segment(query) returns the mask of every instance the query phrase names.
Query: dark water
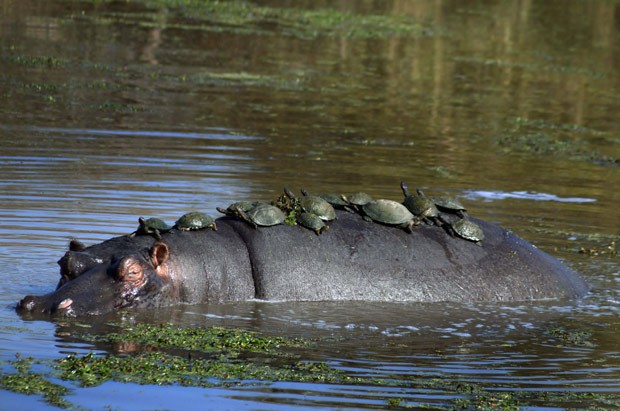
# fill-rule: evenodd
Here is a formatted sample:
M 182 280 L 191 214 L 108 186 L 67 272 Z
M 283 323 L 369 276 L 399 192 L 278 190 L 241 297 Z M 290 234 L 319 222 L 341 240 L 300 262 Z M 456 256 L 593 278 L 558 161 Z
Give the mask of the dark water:
M 368 386 L 295 383 L 250 384 L 232 388 L 203 389 L 107 383 L 95 388 L 73 388 L 68 400 L 87 409 L 184 409 L 191 400 L 218 409 L 386 408 L 388 399 L 402 398 L 405 405 L 452 408 L 464 394 L 456 389 L 429 389 L 419 381 L 432 378 L 475 384 L 491 392 L 545 392 L 520 404 L 525 409 L 620 407 L 620 265 L 616 253 L 620 239 L 620 121 L 620 5 L 617 1 L 561 2 L 502 1 L 258 2 L 243 15 L 205 10 L 211 3 L 173 5 L 164 1 L 150 2 L 11 1 L 0 1 L 0 255 L 3 283 L 0 289 L 0 361 L 13 360 L 15 353 L 47 360 L 93 349 L 89 344 L 67 338 L 66 324 L 22 321 L 12 308 L 23 295 L 49 292 L 58 280 L 57 262 L 72 237 L 90 244 L 135 230 L 137 216 L 158 216 L 172 221 L 185 211 L 199 208 L 210 212 L 237 199 L 272 199 L 285 186 L 344 193 L 360 190 L 398 200 L 401 178 L 435 195 L 460 196 L 474 215 L 501 224 L 580 271 L 592 286 L 592 293 L 581 301 L 503 305 L 303 303 L 263 303 L 175 308 L 157 314 L 180 325 L 225 325 L 284 335 L 335 338 L 333 344 L 308 350 L 307 359 L 323 361 L 354 376 L 368 377 Z M 46 407 L 38 398 L 0 391 L 3 407 L 23 409 Z M 545 332 L 553 325 L 588 333 L 587 345 L 561 341 Z M 353 13 L 339 23 L 328 27 L 299 11 Z M 412 381 L 408 387 L 376 386 L 373 377 Z M 155 321 L 144 313 L 127 313 L 137 321 Z M 361 21 L 383 15 L 371 25 Z

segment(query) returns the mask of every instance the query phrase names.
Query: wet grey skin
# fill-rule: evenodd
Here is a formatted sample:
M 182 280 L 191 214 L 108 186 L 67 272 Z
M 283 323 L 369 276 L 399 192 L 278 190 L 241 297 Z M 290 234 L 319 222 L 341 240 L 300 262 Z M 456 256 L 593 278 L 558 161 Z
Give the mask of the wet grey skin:
M 175 223 L 174 228 L 183 231 L 187 231 L 204 229 L 209 228 L 217 232 L 217 227 L 214 219 L 205 213 L 201 212 L 189 212 L 180 217 Z
M 410 232 L 412 232 L 413 227 L 419 224 L 419 220 L 403 205 L 395 201 L 382 199 L 374 200 L 362 206 L 362 210 L 366 219 L 388 225 L 400 226 Z
M 138 220 L 139 222 L 139 226 L 137 230 L 130 234 L 131 237 L 138 235 L 151 235 L 157 239 L 161 241 L 161 234 L 165 233 L 171 230 L 173 228 L 159 218 L 151 218 L 145 219 L 141 216 Z
M 321 218 L 315 214 L 307 212 L 302 212 L 297 218 L 298 224 L 313 231 L 318 235 L 319 235 L 328 230 L 329 228 Z

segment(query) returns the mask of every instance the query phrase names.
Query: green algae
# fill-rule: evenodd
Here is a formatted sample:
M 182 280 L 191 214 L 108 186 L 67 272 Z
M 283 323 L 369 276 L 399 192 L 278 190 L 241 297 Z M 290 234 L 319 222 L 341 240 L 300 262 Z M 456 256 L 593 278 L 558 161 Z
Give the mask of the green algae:
M 212 359 L 184 357 L 158 352 L 146 352 L 138 355 L 126 356 L 98 356 L 93 353 L 80 356 L 70 355 L 58 362 L 57 366 L 63 380 L 77 381 L 80 386 L 95 386 L 107 381 L 128 382 L 140 384 L 171 385 L 202 387 L 209 387 L 243 383 L 245 381 L 290 381 L 303 382 L 346 383 L 353 382 L 355 378 L 347 377 L 343 372 L 331 369 L 324 363 L 314 363 L 297 361 L 289 364 L 280 364 L 252 362 L 246 360 L 232 361 L 228 359 Z
M 536 120 L 518 117 L 514 119 L 509 127 L 495 139 L 495 143 L 506 153 L 512 152 L 545 156 L 557 156 L 565 158 L 592 162 L 596 164 L 613 165 L 620 164 L 620 158 L 603 154 L 596 150 L 589 150 L 583 141 L 583 137 L 601 137 L 601 132 L 572 124 L 558 124 L 542 120 Z
M 576 328 L 571 328 L 559 325 L 557 326 L 551 326 L 547 328 L 546 335 L 550 336 L 554 342 L 562 346 L 571 346 L 592 347 L 595 345 L 592 341 L 592 333 L 588 331 Z
M 101 355 L 90 353 L 83 355 L 70 355 L 58 361 L 56 367 L 61 373 L 61 379 L 76 381 L 82 386 L 95 386 L 107 381 L 130 382 L 141 384 L 177 384 L 185 386 L 214 386 L 251 380 L 274 381 L 323 382 L 347 382 L 355 380 L 347 376 L 341 371 L 332 369 L 327 364 L 300 360 L 298 355 L 291 353 L 291 349 L 311 346 L 313 342 L 298 338 L 287 338 L 261 335 L 249 331 L 219 327 L 180 327 L 169 324 L 154 325 L 148 324 L 140 324 L 133 326 L 121 326 L 121 330 L 100 336 L 86 335 L 84 339 L 107 344 L 122 344 L 125 350 L 131 346 L 131 354 Z
M 134 327 L 123 327 L 122 331 L 117 333 L 110 333 L 96 339 L 109 343 L 132 342 L 144 347 L 172 348 L 184 350 L 197 350 L 211 353 L 217 351 L 244 351 L 272 353 L 283 348 L 300 347 L 306 347 L 310 345 L 310 341 L 297 338 L 269 337 L 245 330 L 218 327 L 200 328 L 179 327 L 171 324 L 154 325 L 150 324 L 139 324 Z
M 3 373 L 0 377 L 0 388 L 17 393 L 29 395 L 41 395 L 46 403 L 62 408 L 70 408 L 70 403 L 66 401 L 63 397 L 71 391 L 68 388 L 54 383 L 48 380 L 45 375 L 31 371 L 34 361 L 31 357 L 21 358 L 18 354 L 18 359 L 11 363 L 16 372 L 12 373 Z

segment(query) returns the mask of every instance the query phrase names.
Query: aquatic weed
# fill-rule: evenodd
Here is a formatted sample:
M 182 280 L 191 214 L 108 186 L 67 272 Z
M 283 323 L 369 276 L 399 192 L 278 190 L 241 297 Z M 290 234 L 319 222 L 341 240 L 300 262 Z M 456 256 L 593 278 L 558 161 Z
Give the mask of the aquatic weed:
M 101 356 L 91 353 L 82 356 L 70 355 L 58 361 L 57 367 L 61 374 L 61 378 L 78 382 L 82 386 L 95 386 L 107 381 L 129 382 L 141 384 L 196 386 L 209 387 L 252 380 L 269 381 L 288 381 L 334 383 L 355 382 L 356 379 L 348 377 L 342 371 L 331 369 L 325 364 L 299 361 L 289 364 L 264 364 L 259 362 L 237 361 L 225 358 L 211 359 L 183 357 L 155 351 L 129 356 Z
M 53 383 L 45 378 L 42 374 L 35 373 L 31 371 L 31 367 L 35 360 L 30 357 L 22 357 L 17 355 L 18 359 L 11 363 L 17 372 L 0 375 L 0 388 L 17 393 L 29 395 L 41 395 L 47 403 L 62 408 L 70 408 L 71 404 L 62 397 L 69 393 L 69 389 L 60 385 Z
M 611 165 L 620 164 L 620 158 L 603 154 L 595 150 L 588 150 L 580 139 L 576 138 L 575 134 L 587 134 L 600 137 L 600 132 L 572 124 L 556 124 L 541 120 L 535 120 L 518 117 L 511 121 L 509 125 L 502 134 L 495 138 L 495 142 L 505 152 L 511 152 L 532 154 L 544 156 L 554 155 L 601 164 Z
M 301 339 L 263 336 L 253 332 L 239 329 L 232 329 L 220 327 L 180 327 L 168 323 L 159 325 L 145 324 L 139 324 L 134 327 L 123 327 L 122 331 L 105 335 L 99 339 L 111 343 L 126 342 L 130 341 L 145 346 L 163 348 L 172 348 L 184 350 L 211 352 L 226 350 L 261 352 L 273 352 L 284 347 L 299 347 L 308 346 L 311 342 Z

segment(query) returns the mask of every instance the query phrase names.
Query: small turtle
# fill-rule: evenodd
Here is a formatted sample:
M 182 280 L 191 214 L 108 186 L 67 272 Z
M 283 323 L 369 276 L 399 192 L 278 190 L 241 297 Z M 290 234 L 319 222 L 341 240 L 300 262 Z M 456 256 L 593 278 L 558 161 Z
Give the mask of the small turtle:
M 409 232 L 412 232 L 413 226 L 418 225 L 419 221 L 405 206 L 395 201 L 382 199 L 374 200 L 362 206 L 362 210 L 365 216 L 365 219 L 369 219 L 373 221 L 389 225 L 395 225 L 404 228 Z
M 343 195 L 340 198 L 348 204 L 344 207 L 349 211 L 359 211 L 363 205 L 370 203 L 373 199 L 371 196 L 363 192 L 356 192 L 347 197 Z
M 313 231 L 318 235 L 329 229 L 329 228 L 320 217 L 315 214 L 308 212 L 302 212 L 297 218 L 297 222 L 301 225 Z
M 131 237 L 138 235 L 153 235 L 157 240 L 161 240 L 161 234 L 165 233 L 171 230 L 173 228 L 167 224 L 162 220 L 158 218 L 151 218 L 145 219 L 141 216 L 138 220 L 139 222 L 139 226 L 137 230 L 130 234 Z
M 467 219 L 459 219 L 458 221 L 451 223 L 450 228 L 451 232 L 461 238 L 474 242 L 480 246 L 480 243 L 485 237 L 483 232 L 479 225 Z
M 235 206 L 235 216 L 257 228 L 259 226 L 271 226 L 283 223 L 286 217 L 283 211 L 277 207 L 269 204 L 260 204 L 246 212 L 240 206 Z
M 341 209 L 348 205 L 348 202 L 344 201 L 341 195 L 329 193 L 322 193 L 324 194 L 319 194 L 319 196 L 329 203 L 335 208 L 339 208 Z
M 217 231 L 217 227 L 215 222 L 213 218 L 206 214 L 201 212 L 189 212 L 180 217 L 175 223 L 174 228 L 184 231 L 197 230 L 208 228 L 210 228 L 215 231 Z
M 237 216 L 236 211 L 237 209 L 241 209 L 241 210 L 246 212 L 254 208 L 261 203 L 257 202 L 252 203 L 245 201 L 239 201 L 241 202 L 236 202 L 230 205 L 225 209 L 220 207 L 216 207 L 217 211 L 226 215 L 234 217 Z
M 439 211 L 432 200 L 425 196 L 423 192 L 419 189 L 417 189 L 417 195 L 412 195 L 409 193 L 407 185 L 401 181 L 401 187 L 404 197 L 403 205 L 412 213 L 427 223 L 438 223 Z
M 302 189 L 303 197 L 299 199 L 299 203 L 303 211 L 317 215 L 321 219 L 325 221 L 330 221 L 336 219 L 336 213 L 334 207 L 328 202 L 322 198 L 318 196 L 309 195 L 306 191 Z
M 466 216 L 466 209 L 462 203 L 458 200 L 454 198 L 448 197 L 436 197 L 432 199 L 437 208 L 441 211 L 457 214 L 458 216 L 462 218 Z

